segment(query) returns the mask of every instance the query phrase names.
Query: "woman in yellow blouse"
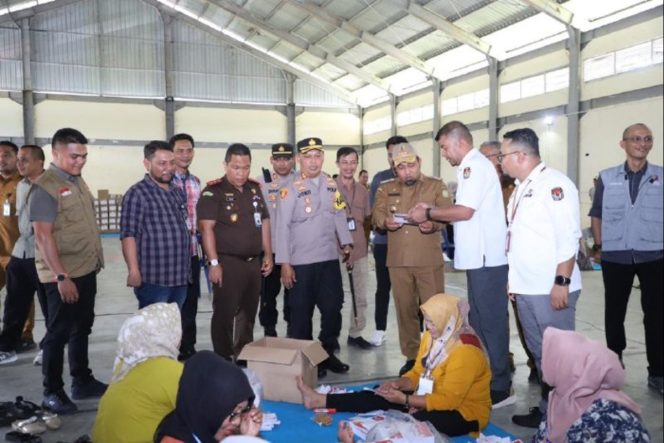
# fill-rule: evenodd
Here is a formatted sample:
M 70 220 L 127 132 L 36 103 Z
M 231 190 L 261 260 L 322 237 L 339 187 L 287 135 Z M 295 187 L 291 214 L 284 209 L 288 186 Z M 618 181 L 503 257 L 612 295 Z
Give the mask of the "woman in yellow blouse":
M 184 365 L 177 361 L 178 349 L 181 338 L 181 319 L 179 310 L 176 304 L 156 303 L 142 309 L 125 321 L 119 332 L 117 354 L 109 387 L 101 399 L 92 434 L 94 443 L 126 443 L 151 442 L 158 425 L 164 417 L 175 408 L 178 388 Z
M 426 326 L 414 367 L 398 379 L 385 382 L 373 392 L 367 391 L 345 394 L 319 394 L 298 379 L 298 386 L 302 393 L 305 407 L 309 409 L 322 407 L 333 408 L 340 412 L 366 412 L 374 410 L 396 409 L 410 412 L 417 420 L 428 421 L 439 431 L 449 436 L 463 435 L 470 433 L 476 435 L 488 424 L 491 409 L 490 388 L 491 373 L 489 364 L 479 339 L 468 325 L 467 316 L 467 303 L 452 295 L 436 294 L 421 306 Z

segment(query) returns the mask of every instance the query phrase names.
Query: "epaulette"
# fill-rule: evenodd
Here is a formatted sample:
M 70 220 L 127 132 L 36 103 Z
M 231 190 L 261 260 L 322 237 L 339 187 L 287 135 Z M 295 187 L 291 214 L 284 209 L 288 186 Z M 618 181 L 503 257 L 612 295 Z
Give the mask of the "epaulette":
M 395 181 L 395 178 L 389 178 L 391 179 L 387 179 L 380 182 L 380 185 L 388 183 Z
M 221 178 L 215 179 L 207 182 L 206 185 L 209 186 L 214 186 L 219 184 L 223 182 L 223 177 Z

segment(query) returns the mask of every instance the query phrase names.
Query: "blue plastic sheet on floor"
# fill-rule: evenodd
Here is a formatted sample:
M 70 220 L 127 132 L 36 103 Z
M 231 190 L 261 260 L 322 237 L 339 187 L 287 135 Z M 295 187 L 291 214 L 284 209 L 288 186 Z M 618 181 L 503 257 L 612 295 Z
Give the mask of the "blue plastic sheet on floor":
M 329 426 L 321 426 L 313 422 L 314 412 L 305 409 L 303 405 L 282 402 L 266 401 L 261 404 L 262 411 L 275 413 L 281 424 L 275 426 L 273 430 L 261 433 L 261 437 L 272 443 L 290 443 L 297 442 L 308 443 L 332 443 L 337 442 L 338 423 L 342 420 L 346 420 L 358 414 L 355 413 L 337 413 L 332 415 L 333 423 Z M 513 440 L 517 438 L 491 423 L 482 431 L 484 435 L 493 435 L 501 437 L 509 437 Z M 452 439 L 456 443 L 475 442 L 475 439 L 469 436 L 460 436 Z M 358 389 L 354 385 L 353 390 Z

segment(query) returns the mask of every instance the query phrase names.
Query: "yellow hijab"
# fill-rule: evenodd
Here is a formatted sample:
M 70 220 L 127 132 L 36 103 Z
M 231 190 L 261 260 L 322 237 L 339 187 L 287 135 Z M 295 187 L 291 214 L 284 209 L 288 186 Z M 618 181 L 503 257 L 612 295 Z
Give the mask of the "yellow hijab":
M 445 361 L 451 352 L 460 342 L 460 334 L 467 317 L 467 310 L 462 309 L 463 301 L 458 297 L 442 293 L 433 296 L 423 304 L 420 308 L 425 316 L 433 323 L 436 329 L 441 335 L 437 338 L 431 337 L 431 343 L 430 348 L 427 354 L 427 359 L 426 368 L 432 369 Z M 430 358 L 434 360 L 429 361 Z

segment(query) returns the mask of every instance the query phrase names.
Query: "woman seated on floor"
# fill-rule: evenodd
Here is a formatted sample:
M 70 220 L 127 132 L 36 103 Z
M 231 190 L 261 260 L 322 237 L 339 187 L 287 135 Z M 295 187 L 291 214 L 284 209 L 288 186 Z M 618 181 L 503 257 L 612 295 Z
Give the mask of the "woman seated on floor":
M 176 304 L 156 303 L 145 307 L 129 318 L 123 323 L 118 336 L 117 354 L 109 387 L 101 399 L 92 434 L 95 443 L 140 442 L 151 441 L 157 426 L 166 414 L 175 408 L 178 385 L 184 366 L 177 361 L 178 349 L 182 334 L 180 312 Z
M 187 361 L 179 385 L 175 410 L 166 416 L 159 426 L 154 437 L 154 443 L 214 443 L 233 435 L 257 436 L 260 430 L 263 416 L 261 411 L 253 406 L 254 393 L 243 370 L 211 351 L 200 351 Z
M 577 332 L 560 330 L 549 326 L 544 332 L 542 348 L 542 371 L 544 381 L 552 387 L 548 401 L 548 409 L 532 442 L 644 442 L 650 442 L 649 434 L 640 421 L 640 408 L 631 398 L 621 391 L 625 381 L 625 372 L 617 355 L 602 343 L 587 338 Z
M 365 412 L 376 410 L 396 409 L 410 412 L 417 420 L 428 421 L 439 431 L 449 436 L 456 436 L 471 433 L 477 435 L 488 423 L 491 409 L 490 390 L 491 373 L 488 361 L 479 339 L 468 325 L 468 303 L 456 297 L 445 294 L 436 294 L 421 306 L 426 328 L 423 335 L 414 367 L 399 379 L 385 382 L 373 392 L 367 391 L 344 394 L 319 394 L 298 379 L 298 387 L 302 393 L 305 407 L 309 409 L 322 407 L 333 408 L 341 412 Z

